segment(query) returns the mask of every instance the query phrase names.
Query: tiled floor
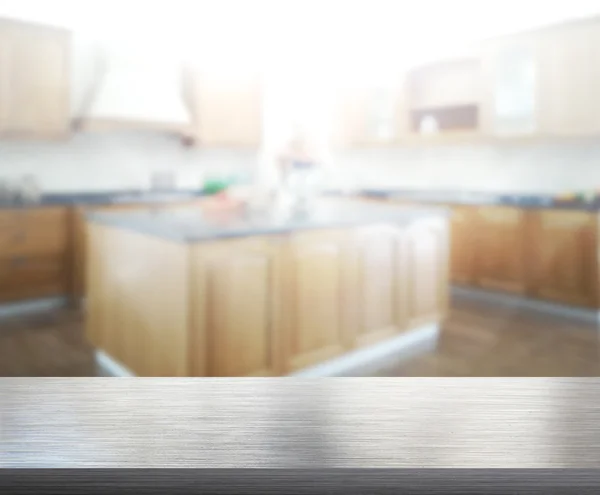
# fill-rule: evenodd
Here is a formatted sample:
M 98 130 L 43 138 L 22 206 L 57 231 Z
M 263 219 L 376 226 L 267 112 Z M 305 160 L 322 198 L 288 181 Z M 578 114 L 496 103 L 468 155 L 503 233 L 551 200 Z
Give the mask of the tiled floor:
M 600 376 L 600 332 L 597 325 L 491 304 L 460 299 L 455 300 L 448 320 L 442 329 L 440 341 L 436 350 L 409 360 L 389 365 L 376 376 L 553 376 L 557 377 Z M 63 310 L 22 317 L 0 320 L 0 376 L 95 376 L 92 348 L 87 343 L 83 334 L 83 316 L 75 311 Z

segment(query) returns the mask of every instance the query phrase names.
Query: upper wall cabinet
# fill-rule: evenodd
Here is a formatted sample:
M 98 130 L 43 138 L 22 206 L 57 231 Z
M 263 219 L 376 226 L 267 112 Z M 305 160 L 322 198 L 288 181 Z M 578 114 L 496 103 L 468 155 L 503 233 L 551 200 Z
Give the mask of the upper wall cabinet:
M 596 20 L 588 20 L 570 24 L 541 32 L 539 36 L 540 48 L 539 68 L 540 72 L 539 95 L 541 133 L 551 135 L 597 135 L 600 131 L 600 98 L 598 98 L 598 89 L 600 85 L 600 22 Z
M 218 147 L 257 147 L 261 144 L 263 124 L 263 88 L 262 79 L 258 76 L 239 77 L 234 75 L 222 74 L 211 72 L 192 70 L 188 82 L 188 93 L 193 111 L 195 138 L 199 146 Z
M 489 136 L 509 136 L 530 135 L 539 131 L 539 100 L 538 96 L 540 80 L 539 69 L 539 42 L 537 37 L 523 37 L 495 40 L 486 44 L 482 51 L 483 70 L 486 90 L 484 104 L 482 108 L 482 132 Z
M 55 138 L 68 136 L 70 123 L 69 100 L 69 57 L 70 35 L 67 31 L 59 29 L 0 19 L 0 137 L 14 137 Z
M 336 145 L 342 148 L 356 146 L 382 145 L 394 143 L 406 135 L 408 131 L 409 125 L 406 103 L 405 87 L 406 81 L 402 80 L 394 80 L 394 84 L 374 84 L 369 87 L 353 88 L 346 88 L 338 92 L 334 107 L 334 130 L 333 134 Z
M 426 134 L 454 132 L 473 132 L 479 130 L 479 116 L 482 97 L 482 73 L 480 60 L 473 58 L 467 58 L 438 63 L 415 69 L 410 73 L 407 86 L 407 98 L 410 108 L 410 130 L 414 133 Z

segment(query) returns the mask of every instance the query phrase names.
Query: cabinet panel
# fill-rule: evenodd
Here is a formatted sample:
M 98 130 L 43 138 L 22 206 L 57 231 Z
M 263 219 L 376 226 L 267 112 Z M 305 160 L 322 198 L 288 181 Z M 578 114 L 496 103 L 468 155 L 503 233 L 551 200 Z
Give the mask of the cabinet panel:
M 414 109 L 427 109 L 468 104 L 479 104 L 481 100 L 481 72 L 480 61 L 476 59 L 462 59 L 464 60 L 449 61 L 435 64 L 417 69 L 411 74 L 410 83 L 410 106 Z
M 404 76 L 397 80 L 393 79 L 393 84 L 385 87 L 355 88 L 345 88 L 338 92 L 334 107 L 334 115 L 333 138 L 335 145 L 341 148 L 357 146 L 382 145 L 397 142 L 400 138 L 407 137 L 409 130 L 409 116 L 406 98 L 406 81 Z
M 11 53 L 10 24 L 0 19 L 0 133 L 5 132 L 7 125 L 9 109 L 10 96 L 9 92 L 10 88 L 10 71 L 7 69 L 10 67 Z
M 195 72 L 191 77 L 193 87 L 191 91 L 192 95 L 195 119 L 196 133 L 200 146 L 229 146 L 256 147 L 260 145 L 262 137 L 263 103 L 263 94 L 262 81 L 258 77 L 254 79 L 213 75 L 201 72 Z
M 68 291 L 69 271 L 69 262 L 68 255 L 70 251 L 67 208 L 33 208 L 5 209 L 0 212 L 0 301 L 16 301 L 20 299 L 39 298 L 50 296 L 66 295 Z
M 69 36 L 67 32 L 62 30 L 20 23 L 2 22 L 0 26 L 0 41 L 4 41 L 4 47 L 0 51 L 0 59 L 4 59 L 5 64 L 0 67 L 0 85 L 2 134 L 9 136 L 29 136 L 52 137 L 65 135 L 69 127 L 69 82 L 68 59 Z
M 404 330 L 406 323 L 406 309 L 405 305 L 406 289 L 404 283 L 406 272 L 402 229 L 386 226 L 376 226 L 359 229 L 356 234 L 356 267 L 357 271 L 355 301 L 351 306 L 353 313 L 352 321 L 355 333 L 354 345 L 361 346 L 370 345 L 384 339 L 389 338 Z
M 269 376 L 279 374 L 277 334 L 280 289 L 279 284 L 280 273 L 278 252 L 270 240 L 250 239 L 246 240 L 213 243 L 193 247 L 193 287 L 196 312 L 194 318 L 194 339 L 196 352 L 206 352 L 206 360 L 198 360 L 208 362 L 208 376 L 232 377 L 237 376 Z M 203 369 L 195 370 L 199 376 L 206 376 Z M 203 342 L 206 335 L 211 337 Z
M 597 228 L 596 215 L 585 212 L 550 211 L 536 213 L 533 223 L 535 235 L 535 247 L 536 255 L 534 259 L 534 296 L 545 299 L 583 306 L 595 306 L 597 301 L 598 281 L 597 242 Z
M 586 135 L 600 133 L 600 102 L 597 97 L 597 89 L 600 84 L 600 22 L 581 22 L 548 31 L 540 35 L 542 49 L 540 61 L 540 102 L 542 131 L 549 134 L 560 135 Z
M 489 206 L 491 207 L 479 207 L 477 214 L 477 226 L 475 262 L 476 283 L 483 288 L 495 289 L 519 293 L 523 293 L 526 289 L 526 244 L 524 211 L 518 208 Z
M 36 208 L 6 209 L 0 213 L 0 258 L 8 258 L 16 256 L 55 256 L 65 258 L 69 245 L 69 220 L 67 208 L 50 208 Z
M 473 283 L 475 277 L 474 270 L 474 256 L 477 248 L 473 241 L 476 234 L 476 227 L 475 223 L 476 217 L 475 209 L 473 207 L 453 206 L 450 221 L 450 261 L 451 279 L 453 283 L 469 285 Z
M 8 259 L 0 260 L 0 301 L 5 302 L 65 295 L 67 291 L 67 277 L 65 264 L 51 257 L 39 258 L 21 256 Z
M 482 49 L 484 78 L 487 89 L 482 110 L 482 128 L 487 135 L 509 136 L 529 135 L 540 130 L 539 124 L 540 103 L 539 99 L 540 81 L 540 44 L 538 35 L 531 35 L 497 40 L 484 44 Z
M 347 234 L 339 232 L 313 232 L 293 235 L 286 250 L 284 288 L 286 295 L 286 306 L 285 310 L 286 326 L 284 349 L 285 366 L 288 373 L 332 358 L 342 353 L 347 337 L 345 311 L 347 311 L 347 293 L 349 287 L 344 278 L 344 268 L 348 266 L 347 255 Z
M 448 228 L 446 219 L 426 220 L 417 221 L 406 230 L 406 240 L 405 244 L 407 273 L 407 315 L 409 328 L 417 327 L 425 324 L 438 322 L 446 315 L 448 308 L 449 261 L 448 250 Z

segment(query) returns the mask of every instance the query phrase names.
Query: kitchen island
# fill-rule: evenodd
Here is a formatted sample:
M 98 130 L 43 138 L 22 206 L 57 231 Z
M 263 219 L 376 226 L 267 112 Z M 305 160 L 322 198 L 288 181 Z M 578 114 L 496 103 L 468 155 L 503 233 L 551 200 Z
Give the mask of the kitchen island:
M 426 205 L 446 205 L 450 210 L 450 278 L 453 285 L 453 295 L 481 298 L 497 303 L 502 302 L 570 317 L 575 317 L 596 322 L 600 320 L 600 197 L 588 202 L 575 199 L 569 201 L 557 200 L 548 195 L 533 195 L 422 191 L 405 191 L 382 190 L 364 192 L 365 197 L 383 204 Z
M 88 215 L 87 336 L 96 348 L 100 363 L 139 376 L 191 377 L 278 376 L 298 374 L 308 376 L 331 376 L 374 363 L 390 352 L 401 352 L 406 346 L 435 343 L 439 326 L 448 309 L 448 217 L 446 208 L 423 208 L 370 204 L 356 200 L 322 200 L 312 214 L 296 215 L 275 212 L 211 211 L 197 206 L 165 211 L 142 210 L 134 212 L 92 213 Z

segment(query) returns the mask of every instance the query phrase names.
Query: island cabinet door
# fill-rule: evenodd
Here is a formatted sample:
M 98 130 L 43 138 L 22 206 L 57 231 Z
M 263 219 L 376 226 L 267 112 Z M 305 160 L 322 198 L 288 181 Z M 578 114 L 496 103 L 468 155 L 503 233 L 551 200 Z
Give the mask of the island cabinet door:
M 355 230 L 353 268 L 346 273 L 353 278 L 351 283 L 353 300 L 348 308 L 352 315 L 350 319 L 354 346 L 359 347 L 367 346 L 392 337 L 405 329 L 407 321 L 406 288 L 406 267 L 404 246 L 405 238 L 402 228 L 384 225 L 367 227 Z
M 280 374 L 278 335 L 280 302 L 280 274 L 277 238 L 251 238 L 199 244 L 193 248 L 192 276 L 192 330 L 191 334 L 192 372 L 194 376 L 234 377 L 249 376 L 271 376 Z
M 531 226 L 533 233 L 535 255 L 532 260 L 533 272 L 532 295 L 544 299 L 582 306 L 596 306 L 598 302 L 598 265 L 596 249 L 597 243 L 597 215 L 592 213 L 579 211 L 549 211 L 532 212 Z
M 447 219 L 443 218 L 427 219 L 418 219 L 406 229 L 404 243 L 406 269 L 404 277 L 406 281 L 406 289 L 407 325 L 410 330 L 421 326 L 439 322 L 446 316 L 448 308 L 449 273 L 449 231 Z
M 480 207 L 477 212 L 476 222 L 475 261 L 475 273 L 476 283 L 479 287 L 492 290 L 498 290 L 516 293 L 524 293 L 527 288 L 527 225 L 524 211 L 520 208 L 496 206 Z
M 347 329 L 348 329 L 350 281 L 348 277 L 350 262 L 350 232 L 326 231 L 300 233 L 291 235 L 284 253 L 284 269 L 283 288 L 285 297 L 284 316 L 284 331 L 283 352 L 285 372 L 289 373 L 324 362 L 341 354 L 350 346 Z

